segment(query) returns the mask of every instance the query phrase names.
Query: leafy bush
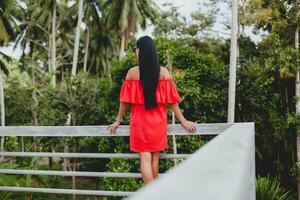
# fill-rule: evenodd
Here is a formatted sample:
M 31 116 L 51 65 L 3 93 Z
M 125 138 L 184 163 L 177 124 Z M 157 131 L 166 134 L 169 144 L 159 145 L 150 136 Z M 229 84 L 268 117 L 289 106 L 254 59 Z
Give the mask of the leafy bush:
M 268 177 L 258 177 L 257 181 L 256 182 L 256 200 L 293 200 L 295 199 L 295 195 L 290 192 L 292 191 L 287 191 L 282 187 L 277 179 L 271 179 Z

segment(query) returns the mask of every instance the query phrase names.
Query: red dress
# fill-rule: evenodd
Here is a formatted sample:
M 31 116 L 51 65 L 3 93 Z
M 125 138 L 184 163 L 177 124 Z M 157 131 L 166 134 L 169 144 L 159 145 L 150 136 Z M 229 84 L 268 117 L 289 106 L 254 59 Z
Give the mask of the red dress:
M 172 79 L 160 79 L 156 90 L 156 94 L 157 108 L 150 108 L 149 110 L 145 110 L 144 105 L 143 90 L 142 85 L 140 80 L 127 80 L 127 79 L 123 82 L 120 93 L 119 100 L 121 102 L 133 103 L 132 104 L 130 115 L 130 150 L 134 152 L 148 152 L 161 151 L 168 148 L 167 135 L 167 111 L 165 103 L 177 103 L 182 100 L 177 91 L 174 83 Z

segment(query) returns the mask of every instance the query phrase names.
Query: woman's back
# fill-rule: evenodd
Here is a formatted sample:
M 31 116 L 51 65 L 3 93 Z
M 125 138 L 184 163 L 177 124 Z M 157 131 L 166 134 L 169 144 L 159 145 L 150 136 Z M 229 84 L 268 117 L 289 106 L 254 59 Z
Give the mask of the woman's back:
M 131 80 L 140 80 L 140 74 L 139 67 L 137 66 L 135 67 L 133 67 L 129 69 L 127 75 L 126 74 L 126 79 Z M 159 79 L 161 80 L 166 79 L 170 79 L 171 77 L 169 72 L 167 68 L 163 67 L 160 67 L 160 77 Z
M 167 68 L 160 66 L 154 42 L 149 36 L 143 36 L 137 41 L 135 50 L 138 67 L 134 67 L 129 70 L 122 85 L 119 98 L 120 103 L 119 112 L 115 123 L 114 123 L 108 127 L 112 132 L 115 132 L 128 106 L 128 102 L 132 104 L 130 116 L 130 150 L 132 151 L 139 152 L 141 171 L 142 177 L 145 184 L 157 177 L 159 169 L 158 164 L 160 155 L 160 151 L 164 150 L 168 148 L 167 135 L 167 116 L 166 103 L 168 103 L 175 114 L 184 127 L 191 131 L 195 131 L 195 124 L 185 119 L 181 112 L 177 103 L 182 100 L 177 91 L 174 83 Z
M 177 91 L 175 85 L 173 81 L 170 77 L 166 68 L 160 68 L 160 79 L 157 86 L 155 95 L 157 106 L 153 108 L 145 109 L 145 102 L 143 94 L 143 88 L 140 79 L 139 81 L 138 67 L 135 68 L 131 68 L 128 72 L 126 78 L 123 83 L 120 93 L 119 101 L 132 104 L 130 115 L 130 150 L 136 152 L 149 152 L 160 151 L 164 150 L 168 148 L 167 137 L 167 114 L 166 103 L 176 103 L 182 100 Z

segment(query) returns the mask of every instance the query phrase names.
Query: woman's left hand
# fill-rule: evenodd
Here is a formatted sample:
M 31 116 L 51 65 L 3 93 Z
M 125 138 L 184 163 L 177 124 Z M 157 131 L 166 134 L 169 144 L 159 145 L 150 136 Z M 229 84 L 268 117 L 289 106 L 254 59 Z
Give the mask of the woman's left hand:
M 120 122 L 119 121 L 115 121 L 115 122 L 107 127 L 107 128 L 110 132 L 111 134 L 115 134 L 116 130 L 119 126 Z

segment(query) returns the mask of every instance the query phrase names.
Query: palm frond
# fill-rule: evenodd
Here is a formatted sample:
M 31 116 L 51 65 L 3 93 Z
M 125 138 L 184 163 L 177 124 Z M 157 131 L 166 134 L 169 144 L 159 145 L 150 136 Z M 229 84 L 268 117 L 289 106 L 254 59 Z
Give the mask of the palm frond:
M 1 57 L 2 57 L 8 61 L 11 61 L 11 58 L 7 55 L 4 53 L 0 51 L 0 57 L 1 55 L 0 60 L 0 71 L 1 69 L 4 73 L 4 74 L 8 76 L 9 75 L 9 71 L 4 61 L 4 60 L 1 59 Z

